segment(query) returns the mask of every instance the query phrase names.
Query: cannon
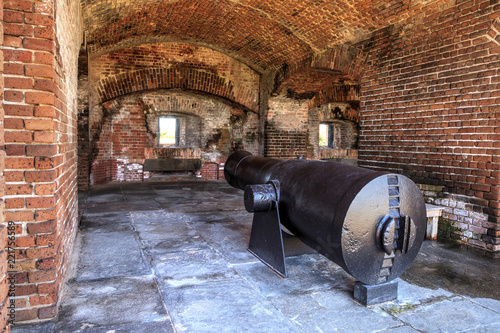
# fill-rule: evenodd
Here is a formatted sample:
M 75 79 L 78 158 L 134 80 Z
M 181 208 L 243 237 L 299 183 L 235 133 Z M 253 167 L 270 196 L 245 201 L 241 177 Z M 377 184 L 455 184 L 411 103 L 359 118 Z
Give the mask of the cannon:
M 231 186 L 244 190 L 244 202 L 246 210 L 254 214 L 249 246 L 249 251 L 281 275 L 287 277 L 282 230 L 289 232 L 305 244 L 340 266 L 358 281 L 353 292 L 364 293 L 361 297 L 367 298 L 372 286 L 380 286 L 374 294 L 394 294 L 395 279 L 408 269 L 418 253 L 426 234 L 426 214 L 425 203 L 418 187 L 408 178 L 402 175 L 377 171 L 329 161 L 307 160 L 284 160 L 254 156 L 247 151 L 237 151 L 227 159 L 224 170 L 225 179 Z M 362 299 L 364 305 L 388 299 L 373 297 L 373 301 Z

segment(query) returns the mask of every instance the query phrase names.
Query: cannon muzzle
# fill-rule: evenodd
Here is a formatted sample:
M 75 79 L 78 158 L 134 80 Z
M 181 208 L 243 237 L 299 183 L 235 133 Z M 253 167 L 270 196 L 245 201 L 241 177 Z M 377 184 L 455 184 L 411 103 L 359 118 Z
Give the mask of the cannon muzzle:
M 426 214 L 425 203 L 418 187 L 408 178 L 402 175 L 376 171 L 333 162 L 310 160 L 283 160 L 253 156 L 249 152 L 239 151 L 230 156 L 225 165 L 224 175 L 230 186 L 245 190 L 245 207 L 250 211 L 271 209 L 274 201 L 282 225 L 307 245 L 342 267 L 350 274 L 364 284 L 371 285 L 386 283 L 398 277 L 410 266 L 417 254 L 425 237 L 426 227 Z M 267 185 L 260 188 L 252 185 Z

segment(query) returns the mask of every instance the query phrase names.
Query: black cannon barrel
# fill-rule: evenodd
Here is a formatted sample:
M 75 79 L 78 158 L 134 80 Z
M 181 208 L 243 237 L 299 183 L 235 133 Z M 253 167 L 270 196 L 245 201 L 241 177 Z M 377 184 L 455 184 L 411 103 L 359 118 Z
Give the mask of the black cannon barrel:
M 409 267 L 416 256 L 424 239 L 426 230 L 426 213 L 424 200 L 417 186 L 407 177 L 397 174 L 385 173 L 333 162 L 309 160 L 282 160 L 255 156 L 245 151 L 238 151 L 230 156 L 226 162 L 224 172 L 227 182 L 232 186 L 244 190 L 247 185 L 264 184 L 273 179 L 280 182 L 280 195 L 279 206 L 281 222 L 285 227 L 306 244 L 342 267 L 350 274 L 363 283 L 371 285 L 388 282 L 398 277 Z

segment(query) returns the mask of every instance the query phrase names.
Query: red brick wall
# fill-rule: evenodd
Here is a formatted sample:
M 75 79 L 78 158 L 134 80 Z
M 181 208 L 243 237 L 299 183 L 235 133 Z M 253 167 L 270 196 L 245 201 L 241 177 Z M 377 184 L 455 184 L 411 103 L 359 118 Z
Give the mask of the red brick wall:
M 7 270 L 8 271 L 7 257 L 8 253 L 7 225 L 5 223 L 5 208 L 4 204 L 5 186 L 4 170 L 5 156 L 5 151 L 4 147 L 5 143 L 4 138 L 4 114 L 3 105 L 0 105 L 0 145 L 3 149 L 0 149 L 0 332 L 11 332 L 7 321 L 10 319 L 10 313 L 9 308 L 10 304 L 8 296 L 9 287 Z M 3 64 L 3 45 L 4 40 L 3 25 L 3 0 L 0 0 L 0 46 L 2 46 L 0 49 L 0 100 L 3 101 L 4 91 Z
M 465 243 L 500 252 L 500 160 L 499 156 L 500 140 L 500 38 L 493 26 L 498 23 L 500 4 L 496 1 L 452 1 L 445 4 L 439 13 L 414 17 L 406 26 L 391 26 L 374 34 L 371 39 L 359 45 L 368 56 L 367 68 L 361 83 L 361 124 L 359 162 L 361 166 L 379 169 L 386 169 L 405 174 L 420 183 L 444 186 L 445 196 L 436 202 L 447 206 L 444 216 L 455 229 L 452 233 Z
M 94 149 L 98 154 L 92 163 L 91 184 L 100 184 L 112 181 L 127 181 L 142 180 L 142 175 L 126 174 L 124 168 L 136 164 L 143 164 L 145 157 L 145 148 L 154 146 L 155 141 L 151 134 L 147 132 L 145 125 L 146 122 L 142 104 L 132 101 L 120 105 L 117 110 L 113 111 L 115 114 L 109 117 L 104 123 L 101 129 L 101 134 L 97 143 Z
M 51 318 L 55 316 L 59 293 L 66 271 L 76 229 L 77 217 L 76 168 L 76 70 L 75 65 L 80 43 L 79 4 L 59 0 L 39 2 L 16 0 L 4 1 L 4 68 L 5 90 L 4 106 L 5 114 L 5 141 L 6 221 L 15 223 L 16 264 L 13 269 L 16 273 L 12 274 L 16 282 L 16 321 Z
M 267 120 L 265 132 L 265 156 L 279 158 L 294 158 L 301 157 L 308 158 L 312 156 L 312 148 L 309 143 L 307 128 L 310 99 L 295 100 L 295 99 L 286 97 L 283 94 L 269 99 L 269 110 L 267 114 Z
M 89 66 L 90 70 L 89 75 L 93 100 L 91 108 L 90 125 L 92 131 L 98 125 L 103 117 L 98 108 L 99 104 L 125 94 L 154 89 L 180 89 L 200 92 L 235 103 L 252 110 L 257 111 L 259 75 L 249 67 L 238 61 L 223 54 L 207 48 L 178 43 L 160 43 L 123 49 L 104 55 L 90 59 Z
M 78 186 L 79 190 L 88 190 L 90 182 L 90 144 L 89 121 L 89 98 L 90 94 L 89 90 L 88 69 L 88 65 L 87 50 L 82 47 L 78 61 L 78 134 Z
M 259 75 L 247 65 L 219 52 L 204 47 L 178 43 L 156 43 L 125 48 L 102 55 L 92 56 L 89 60 L 89 72 L 88 81 L 90 90 L 88 124 L 89 134 L 91 185 L 112 181 L 128 181 L 146 178 L 151 174 L 143 172 L 144 150 L 156 147 L 156 120 L 158 115 L 175 114 L 198 117 L 203 123 L 193 137 L 199 137 L 198 144 L 187 144 L 185 148 L 201 149 L 200 157 L 204 163 L 218 163 L 226 158 L 231 150 L 244 148 L 255 152 L 258 148 L 258 123 L 257 116 L 259 88 Z M 85 187 L 85 166 L 83 163 L 79 169 L 81 189 Z M 86 94 L 82 91 L 79 96 Z
M 115 181 L 140 181 L 148 178 L 153 174 L 143 171 L 143 165 L 146 158 L 200 158 L 203 164 L 200 177 L 207 179 L 217 179 L 218 164 L 236 149 L 245 149 L 257 153 L 257 138 L 258 118 L 255 113 L 241 110 L 209 97 L 188 93 L 159 90 L 152 92 L 147 92 L 121 97 L 104 104 L 106 115 L 100 128 L 98 136 L 92 150 L 94 154 L 91 164 L 91 185 Z M 157 148 L 157 124 L 159 115 L 177 115 L 199 124 L 199 129 L 194 128 L 188 133 L 180 133 L 192 143 L 178 148 Z

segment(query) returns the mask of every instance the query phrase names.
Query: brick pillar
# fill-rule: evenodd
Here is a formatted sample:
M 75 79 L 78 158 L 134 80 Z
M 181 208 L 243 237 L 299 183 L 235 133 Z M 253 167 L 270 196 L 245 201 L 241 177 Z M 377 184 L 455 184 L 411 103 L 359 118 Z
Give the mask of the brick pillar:
M 8 251 L 7 234 L 7 226 L 5 223 L 5 208 L 4 204 L 5 186 L 4 170 L 5 154 L 4 127 L 4 114 L 3 105 L 0 105 L 0 189 L 0 332 L 10 332 L 10 327 L 8 324 L 9 315 L 8 280 L 7 269 L 8 271 L 7 258 Z M 4 38 L 3 29 L 3 0 L 0 0 L 0 44 L 2 47 L 0 50 L 0 98 L 3 102 L 4 90 L 3 65 L 3 44 Z
M 265 145 L 265 156 L 269 157 L 284 158 L 295 158 L 299 157 L 308 158 L 312 158 L 313 152 L 309 145 L 308 121 L 309 105 L 310 100 L 297 100 L 281 95 L 269 99 L 269 109 L 267 115 Z
M 89 96 L 90 90 L 88 76 L 88 61 L 86 49 L 82 48 L 78 60 L 78 188 L 81 190 L 88 190 L 90 183 L 90 143 L 89 120 Z
M 63 47 L 70 44 L 73 37 L 57 38 L 72 29 L 68 23 L 58 32 L 55 25 L 55 12 L 56 1 L 10 0 L 4 2 L 4 63 L 5 161 L 5 220 L 15 224 L 15 265 L 8 269 L 15 271 L 10 275 L 15 281 L 16 322 L 49 318 L 56 316 L 57 302 L 65 273 L 77 222 L 76 167 L 76 115 L 75 99 L 71 89 L 76 86 L 76 72 Z M 57 1 L 59 19 L 75 10 L 67 7 L 72 3 Z

